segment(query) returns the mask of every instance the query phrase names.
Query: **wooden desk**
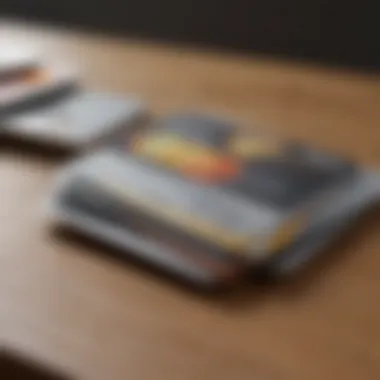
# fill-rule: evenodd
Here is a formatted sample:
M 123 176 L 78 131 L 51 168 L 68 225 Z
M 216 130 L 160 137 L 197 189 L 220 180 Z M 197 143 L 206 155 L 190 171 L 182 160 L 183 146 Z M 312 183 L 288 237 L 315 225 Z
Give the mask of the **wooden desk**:
M 30 352 L 35 356 L 69 370 L 83 380 L 146 380 L 151 379 L 196 380 L 321 380 L 378 380 L 380 376 L 380 233 L 380 221 L 378 215 L 368 219 L 344 243 L 337 246 L 314 268 L 292 282 L 268 290 L 255 289 L 218 299 L 197 295 L 131 263 L 122 263 L 94 254 L 94 248 L 52 239 L 46 231 L 39 209 L 59 164 L 44 159 L 2 150 L 0 157 L 1 228 L 0 233 L 0 341 Z M 27 42 L 40 47 L 53 56 L 71 61 L 78 66 L 87 85 L 96 88 L 141 94 L 157 114 L 184 108 L 218 112 L 247 124 L 259 122 L 287 136 L 294 137 L 350 156 L 366 164 L 380 164 L 380 78 L 267 60 L 193 51 L 44 29 L 4 22 L 0 27 L 0 38 Z

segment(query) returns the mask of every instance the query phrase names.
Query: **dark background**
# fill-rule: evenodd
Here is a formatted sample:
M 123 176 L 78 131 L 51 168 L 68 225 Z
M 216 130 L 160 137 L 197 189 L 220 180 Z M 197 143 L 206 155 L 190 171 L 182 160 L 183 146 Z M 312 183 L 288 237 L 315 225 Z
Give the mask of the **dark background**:
M 340 0 L 219 0 L 36 0 L 0 0 L 0 14 L 57 22 L 114 33 L 209 46 L 233 50 L 270 54 L 373 70 L 380 68 L 380 52 L 378 38 L 380 31 L 376 1 L 365 0 L 357 3 Z

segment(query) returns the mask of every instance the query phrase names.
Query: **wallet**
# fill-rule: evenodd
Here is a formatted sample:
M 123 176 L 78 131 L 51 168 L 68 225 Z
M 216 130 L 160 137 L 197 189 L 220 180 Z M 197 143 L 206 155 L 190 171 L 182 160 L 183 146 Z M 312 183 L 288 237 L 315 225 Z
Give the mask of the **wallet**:
M 358 166 L 346 159 L 293 141 L 286 141 L 261 131 L 237 126 L 232 122 L 205 115 L 180 114 L 170 116 L 149 124 L 143 128 L 126 129 L 124 135 L 113 144 L 90 154 L 65 168 L 60 174 L 49 202 L 49 214 L 53 225 L 63 226 L 118 248 L 123 255 L 137 257 L 192 283 L 204 287 L 217 287 L 234 284 L 262 267 L 276 277 L 291 274 L 318 254 L 363 212 L 378 203 L 380 196 L 380 178 L 376 172 Z

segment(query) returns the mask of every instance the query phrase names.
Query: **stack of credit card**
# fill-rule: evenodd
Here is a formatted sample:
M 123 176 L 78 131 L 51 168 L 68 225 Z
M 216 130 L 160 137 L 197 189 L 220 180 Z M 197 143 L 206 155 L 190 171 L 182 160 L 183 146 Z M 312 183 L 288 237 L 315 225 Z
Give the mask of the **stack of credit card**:
M 2 54 L 0 58 L 0 116 L 1 120 L 10 115 L 38 105 L 53 99 L 67 95 L 74 91 L 77 85 L 77 79 L 71 70 L 60 65 L 49 64 L 40 60 L 30 52 L 13 48 L 7 49 L 2 49 Z
M 2 48 L 4 54 L 0 57 L 0 135 L 18 142 L 34 143 L 51 148 L 75 149 L 79 150 L 114 136 L 118 131 L 146 114 L 145 107 L 135 96 L 126 96 L 86 91 L 81 88 L 79 81 L 73 70 L 41 59 L 36 55 L 21 49 L 9 48 Z
M 261 268 L 275 275 L 290 274 L 318 253 L 350 224 L 359 214 L 379 200 L 380 180 L 374 173 L 360 168 L 345 159 L 293 142 L 284 141 L 251 129 L 242 129 L 225 120 L 194 114 L 179 114 L 151 123 L 142 128 L 126 128 L 124 134 L 113 144 L 90 154 L 66 168 L 60 176 L 51 201 L 50 209 L 54 223 L 70 228 L 119 248 L 127 255 L 134 255 L 198 285 L 214 287 L 233 283 Z

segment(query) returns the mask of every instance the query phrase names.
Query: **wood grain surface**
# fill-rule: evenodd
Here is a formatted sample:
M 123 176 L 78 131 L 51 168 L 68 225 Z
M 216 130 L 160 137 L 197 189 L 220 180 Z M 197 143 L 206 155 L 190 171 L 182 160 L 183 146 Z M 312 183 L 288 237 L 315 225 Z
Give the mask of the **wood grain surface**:
M 270 288 L 250 286 L 233 294 L 213 296 L 195 293 L 136 264 L 108 258 L 92 246 L 54 238 L 49 234 L 42 216 L 41 208 L 60 163 L 38 155 L 0 147 L 0 342 L 67 371 L 82 380 L 178 380 L 306 380 L 378 380 L 380 376 L 380 213 L 367 218 L 342 242 L 329 251 L 322 260 L 293 280 Z M 22 42 L 34 46 L 55 59 L 74 63 L 88 88 L 140 94 L 156 114 L 192 109 L 221 114 L 248 125 L 257 125 L 348 156 L 362 163 L 380 166 L 380 82 L 378 77 L 287 62 L 276 62 L 264 57 L 247 57 L 168 46 L 162 46 L 4 21 L 0 25 L 0 40 Z

